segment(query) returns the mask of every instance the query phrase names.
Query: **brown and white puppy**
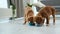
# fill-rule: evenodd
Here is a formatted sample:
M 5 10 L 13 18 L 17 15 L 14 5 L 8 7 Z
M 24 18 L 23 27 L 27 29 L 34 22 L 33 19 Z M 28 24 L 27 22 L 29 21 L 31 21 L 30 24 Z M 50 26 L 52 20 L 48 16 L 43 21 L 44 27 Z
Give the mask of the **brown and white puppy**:
M 30 21 L 27 19 L 34 16 L 34 13 L 31 7 L 27 6 L 25 9 L 24 19 L 25 18 L 24 22 L 25 20 L 24 24 L 26 24 L 26 22 Z
M 37 16 L 36 20 L 37 25 L 38 23 L 39 22 L 41 23 L 38 24 L 40 24 L 42 23 L 40 22 L 44 23 L 45 18 L 46 20 L 46 25 L 50 24 L 49 23 L 50 15 L 54 16 L 53 17 L 53 24 L 55 24 L 55 15 L 56 11 L 55 8 L 54 8 L 50 6 L 45 6 L 47 7 L 44 7 L 40 10 L 39 11 L 37 15 L 35 16 Z M 37 23 L 37 21 L 38 19 L 39 21 Z M 38 17 L 39 16 L 41 17 Z M 42 20 L 43 20 L 44 21 L 42 21 Z

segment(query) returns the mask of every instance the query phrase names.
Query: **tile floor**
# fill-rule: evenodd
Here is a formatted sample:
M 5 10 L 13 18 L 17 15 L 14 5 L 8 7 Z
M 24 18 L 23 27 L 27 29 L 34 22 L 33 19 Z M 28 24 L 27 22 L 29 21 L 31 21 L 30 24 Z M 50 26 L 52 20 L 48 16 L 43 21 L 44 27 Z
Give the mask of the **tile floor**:
M 29 26 L 28 23 L 25 25 L 23 25 L 24 20 L 22 19 L 18 19 L 9 21 L 5 23 L 0 23 L 0 34 L 60 34 L 60 18 L 56 18 L 56 24 L 54 26 L 53 23 L 52 19 L 50 19 L 50 25 L 49 26 L 45 26 L 45 25 L 41 27 L 33 26 Z

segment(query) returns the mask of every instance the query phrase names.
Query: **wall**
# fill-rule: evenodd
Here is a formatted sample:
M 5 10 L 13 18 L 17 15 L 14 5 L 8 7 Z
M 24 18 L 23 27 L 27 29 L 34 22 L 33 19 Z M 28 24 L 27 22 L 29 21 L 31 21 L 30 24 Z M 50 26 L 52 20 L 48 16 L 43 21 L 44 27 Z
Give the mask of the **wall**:
M 8 6 L 9 2 L 9 0 L 4 0 L 0 0 L 0 23 L 4 23 L 8 22 L 10 17 L 12 17 L 12 10 L 10 9 L 8 9 L 9 4 Z M 6 2 L 8 1 L 8 3 Z
M 7 0 L 0 0 L 0 8 L 8 8 Z
M 12 12 L 11 9 L 8 9 L 8 5 L 7 0 L 0 0 L 0 19 L 3 18 L 7 18 L 12 16 Z
M 8 18 L 12 17 L 12 13 L 11 9 L 4 8 L 0 8 L 0 19 L 7 18 Z
M 12 16 L 12 12 L 11 9 L 8 9 L 8 5 L 7 0 L 0 0 L 0 19 L 9 18 Z

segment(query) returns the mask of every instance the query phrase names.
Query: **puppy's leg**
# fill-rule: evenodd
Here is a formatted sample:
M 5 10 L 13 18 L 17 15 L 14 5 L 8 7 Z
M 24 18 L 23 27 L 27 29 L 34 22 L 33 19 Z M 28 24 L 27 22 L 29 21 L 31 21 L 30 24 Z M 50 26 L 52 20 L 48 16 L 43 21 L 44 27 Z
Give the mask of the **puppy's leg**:
M 53 19 L 53 23 L 55 26 L 55 11 L 52 12 Z
M 45 19 L 43 19 L 42 23 L 44 24 Z
M 26 24 L 27 20 L 26 22 L 26 18 L 24 24 Z
M 25 25 L 26 23 L 27 21 L 28 23 L 28 18 L 26 17 L 25 16 L 24 23 Z
M 47 17 L 46 18 L 46 26 L 50 25 L 49 24 L 49 19 L 51 18 Z
M 53 23 L 55 26 L 55 16 L 56 12 L 55 8 L 52 8 L 52 13 L 53 19 Z
M 28 15 L 24 14 L 24 23 L 22 24 L 26 24 L 26 16 Z
M 53 15 L 53 23 L 55 26 L 55 15 Z

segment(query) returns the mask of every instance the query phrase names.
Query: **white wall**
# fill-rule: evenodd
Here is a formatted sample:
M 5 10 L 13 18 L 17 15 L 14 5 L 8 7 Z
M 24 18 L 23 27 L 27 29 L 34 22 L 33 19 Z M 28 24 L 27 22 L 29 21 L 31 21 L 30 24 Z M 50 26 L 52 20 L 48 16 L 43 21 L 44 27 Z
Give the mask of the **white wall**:
M 8 8 L 7 1 L 8 0 L 0 0 L 0 8 Z
M 8 8 L 7 0 L 0 0 L 0 19 L 4 18 L 8 18 L 12 16 L 12 11 L 13 10 L 9 9 Z
M 4 8 L 0 8 L 0 19 L 12 17 L 12 10 L 10 9 Z

